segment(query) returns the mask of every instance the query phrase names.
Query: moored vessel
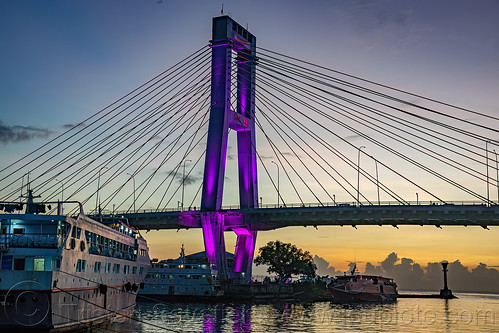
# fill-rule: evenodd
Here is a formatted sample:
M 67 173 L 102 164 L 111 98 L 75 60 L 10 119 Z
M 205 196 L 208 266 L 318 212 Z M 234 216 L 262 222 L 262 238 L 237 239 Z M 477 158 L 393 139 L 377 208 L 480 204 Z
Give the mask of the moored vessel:
M 152 260 L 150 269 L 146 275 L 144 282 L 144 288 L 140 290 L 138 300 L 158 299 L 165 300 L 175 300 L 190 301 L 215 299 L 224 295 L 220 285 L 217 280 L 217 274 L 216 267 L 208 262 L 205 252 L 196 253 L 186 256 L 184 247 L 182 243 L 180 255 L 177 259 L 170 259 L 158 261 L 156 258 Z M 230 270 L 232 261 L 231 254 L 227 253 Z
M 96 221 L 84 215 L 80 203 L 80 213 L 74 217 L 62 215 L 62 204 L 58 202 L 58 215 L 44 215 L 48 203 L 35 203 L 30 190 L 27 203 L 0 203 L 6 214 L 0 214 L 0 331 L 12 330 L 65 331 L 92 325 L 120 314 L 130 313 L 134 309 L 137 293 L 149 267 L 149 258 L 146 240 L 134 229 L 122 221 Z M 19 211 L 23 209 L 23 205 L 27 206 L 24 214 L 11 214 L 15 210 Z
M 397 286 L 393 279 L 379 276 L 360 274 L 356 273 L 356 264 L 349 273 L 342 276 L 337 276 L 327 285 L 332 295 L 333 301 L 341 303 L 346 302 L 389 302 L 396 301 L 398 296 Z

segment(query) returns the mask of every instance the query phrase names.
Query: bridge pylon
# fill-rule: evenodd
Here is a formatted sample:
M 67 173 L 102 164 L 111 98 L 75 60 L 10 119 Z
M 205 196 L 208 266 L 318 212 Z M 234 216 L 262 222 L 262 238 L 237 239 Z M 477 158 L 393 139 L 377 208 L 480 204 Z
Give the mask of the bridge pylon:
M 224 233 L 226 229 L 224 222 L 225 216 L 220 213 L 222 202 L 229 128 L 237 133 L 238 166 L 240 208 L 245 209 L 258 208 L 258 200 L 254 105 L 255 100 L 256 40 L 254 36 L 228 16 L 213 17 L 212 41 L 211 107 L 208 133 L 201 206 L 201 220 L 206 251 L 209 261 L 217 266 L 219 280 L 228 280 Z M 238 228 L 233 230 L 237 235 L 233 274 L 230 278 L 241 279 L 250 279 L 257 232 L 246 228 Z M 237 96 L 231 96 L 231 83 L 237 81 Z M 231 109 L 233 104 L 237 105 L 236 110 Z

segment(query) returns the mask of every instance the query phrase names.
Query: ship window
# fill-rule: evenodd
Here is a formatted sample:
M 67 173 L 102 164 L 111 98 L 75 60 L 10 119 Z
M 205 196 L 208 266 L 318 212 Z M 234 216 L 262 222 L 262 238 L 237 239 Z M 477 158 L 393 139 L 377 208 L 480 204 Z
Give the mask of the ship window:
M 95 262 L 94 268 L 94 272 L 100 273 L 101 267 L 101 262 Z
M 0 234 L 6 234 L 7 230 L 7 228 L 5 227 L 1 227 L 0 232 Z
M 81 228 L 77 227 L 76 230 L 76 238 L 79 239 L 80 239 L 81 233 Z
M 86 260 L 82 260 L 81 267 L 81 271 L 84 272 L 85 272 L 86 264 Z
M 77 261 L 76 268 L 76 272 L 81 272 L 82 268 L 82 263 L 81 259 L 78 259 Z
M 139 274 L 142 275 L 143 273 L 143 267 L 140 267 Z
M 45 262 L 45 258 L 34 258 L 34 265 L 33 270 L 36 271 L 44 271 Z
M 132 270 L 132 274 L 136 274 L 137 272 L 137 266 L 133 266 Z
M 71 237 L 75 238 L 76 236 L 76 228 L 77 227 L 73 226 L 71 232 Z
M 14 258 L 14 270 L 24 270 L 25 268 L 25 258 Z
M 9 255 L 5 255 L 1 257 L 1 267 L 0 265 L 1 270 L 12 270 L 12 266 L 13 256 Z
M 111 269 L 111 263 L 106 263 L 105 269 L 105 273 L 109 273 Z
M 14 228 L 13 230 L 13 234 L 24 234 L 25 230 L 24 228 Z

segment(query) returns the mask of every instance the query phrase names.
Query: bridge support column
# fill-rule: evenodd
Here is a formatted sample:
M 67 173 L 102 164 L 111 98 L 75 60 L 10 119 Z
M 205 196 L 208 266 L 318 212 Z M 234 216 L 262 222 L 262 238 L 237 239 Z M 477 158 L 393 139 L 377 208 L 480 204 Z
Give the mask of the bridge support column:
M 227 280 L 228 277 L 227 272 L 227 265 L 224 234 L 224 215 L 218 212 L 201 212 L 201 220 L 206 254 L 210 264 L 216 265 L 219 280 Z
M 227 146 L 228 131 L 231 129 L 237 132 L 240 208 L 245 209 L 258 208 L 257 173 L 255 131 L 255 82 L 256 40 L 254 36 L 228 16 L 221 16 L 213 19 L 213 27 L 211 44 L 212 50 L 211 96 L 210 115 L 201 204 L 201 216 L 206 252 L 211 263 L 217 266 L 219 280 L 226 280 L 228 276 L 224 240 L 224 215 L 220 212 L 222 203 Z M 251 279 L 251 268 L 256 237 L 256 232 L 245 230 L 244 234 L 238 234 L 238 238 L 235 256 L 238 265 L 234 271 L 241 278 L 244 272 L 245 279 Z M 232 68 L 237 66 L 237 99 L 231 93 L 231 85 L 233 81 Z M 232 109 L 232 104 L 237 104 L 236 111 Z M 238 65 L 233 67 L 233 61 Z M 237 57 L 232 58 L 235 52 Z
M 252 265 L 256 240 L 257 232 L 248 230 L 243 228 L 234 229 L 234 231 L 237 235 L 237 240 L 235 253 L 234 258 L 234 276 L 239 279 L 245 281 L 251 278 L 252 274 Z

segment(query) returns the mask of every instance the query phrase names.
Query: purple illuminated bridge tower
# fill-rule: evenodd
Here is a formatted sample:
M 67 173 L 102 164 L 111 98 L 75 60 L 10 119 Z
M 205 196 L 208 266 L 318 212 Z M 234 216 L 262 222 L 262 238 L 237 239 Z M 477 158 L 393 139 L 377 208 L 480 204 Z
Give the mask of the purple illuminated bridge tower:
M 258 208 L 255 126 L 254 120 L 255 66 L 256 38 L 228 16 L 213 17 L 212 51 L 211 105 L 201 205 L 201 221 L 206 251 L 209 261 L 217 266 L 219 279 L 228 280 L 224 233 L 226 229 L 224 222 L 226 215 L 220 213 L 222 202 L 228 135 L 230 128 L 237 133 L 238 166 L 239 172 L 239 196 L 241 209 Z M 252 263 L 257 232 L 248 228 L 231 228 L 238 235 L 234 259 L 234 275 L 230 278 L 251 279 Z M 231 84 L 237 81 L 237 96 L 231 96 Z M 232 109 L 231 104 L 237 105 L 236 110 Z

